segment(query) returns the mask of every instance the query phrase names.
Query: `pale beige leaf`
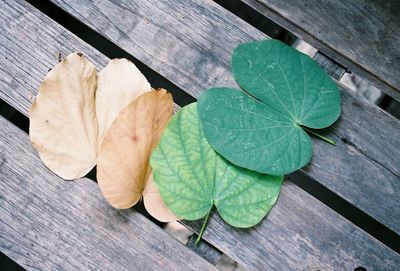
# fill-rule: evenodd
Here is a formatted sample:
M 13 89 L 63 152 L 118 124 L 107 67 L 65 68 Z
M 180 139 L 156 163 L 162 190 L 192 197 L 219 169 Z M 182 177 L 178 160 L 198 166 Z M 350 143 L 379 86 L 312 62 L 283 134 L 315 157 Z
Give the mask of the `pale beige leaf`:
M 118 113 L 137 97 L 146 91 L 151 90 L 151 86 L 144 76 L 133 63 L 126 59 L 114 59 L 98 74 L 98 88 L 96 94 L 96 106 L 98 125 L 98 142 L 101 143 L 106 132 L 114 120 Z
M 154 184 L 153 179 L 153 174 L 150 174 L 145 189 L 143 193 L 143 197 L 144 205 L 149 214 L 158 220 L 164 222 L 170 222 L 175 221 L 180 219 L 172 213 L 173 212 L 167 207 L 162 199 L 160 194 L 157 188 Z
M 30 123 L 29 132 L 32 143 L 46 166 L 55 173 L 61 177 L 68 180 L 83 177 L 94 167 L 96 161 L 97 141 L 97 126 L 95 104 L 94 100 L 97 83 L 95 66 L 79 53 L 73 53 L 68 56 L 48 73 L 40 87 L 39 92 L 29 112 Z
M 159 141 L 160 136 L 172 114 L 173 108 L 173 104 L 172 95 L 165 90 L 161 89 L 144 93 L 133 101 L 119 113 L 115 120 L 107 131 L 100 146 L 97 162 L 97 177 L 98 183 L 103 194 L 109 203 L 116 208 L 122 209 L 131 207 L 138 202 L 142 195 L 148 178 L 150 174 L 149 158 L 152 151 Z

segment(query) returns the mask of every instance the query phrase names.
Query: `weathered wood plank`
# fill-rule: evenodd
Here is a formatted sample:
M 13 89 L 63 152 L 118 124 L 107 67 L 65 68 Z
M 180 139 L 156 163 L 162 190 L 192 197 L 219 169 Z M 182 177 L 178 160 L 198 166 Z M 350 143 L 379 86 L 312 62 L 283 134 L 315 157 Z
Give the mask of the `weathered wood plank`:
M 45 167 L 32 148 L 27 135 L 2 117 L 0 117 L 0 180 L 1 184 L 0 193 L 0 250 L 9 257 L 28 270 L 190 270 L 216 270 L 212 265 L 173 238 L 142 215 L 133 210 L 117 211 L 105 202 L 96 183 L 88 179 L 82 179 L 74 181 L 64 181 L 53 174 Z
M 324 1 L 314 0 L 301 1 L 291 0 L 287 1 L 273 0 L 240 0 L 290 31 L 339 63 L 350 69 L 354 73 L 364 78 L 396 99 L 400 100 L 400 22 L 400 2 L 395 0 L 386 1 L 366 0 L 328 0 Z
M 388 254 L 377 252 L 374 248 L 376 244 L 368 242 L 365 238 L 365 233 L 313 198 L 289 182 L 285 182 L 280 198 L 268 217 L 252 230 L 240 229 L 235 229 L 224 223 L 220 217 L 214 213 L 204 234 L 204 238 L 244 266 L 252 270 L 353 270 L 357 267 L 364 267 L 368 270 L 391 270 L 391 265 L 395 266 L 399 264 L 400 256 L 394 252 L 394 258 L 387 257 Z M 195 231 L 199 231 L 202 222 L 189 222 L 185 224 Z M 376 263 L 380 259 L 384 262 Z M 230 238 L 225 237 L 229 234 Z
M 340 268 L 350 269 L 361 265 L 373 269 L 390 269 L 399 264 L 399 255 L 395 253 L 300 189 L 291 183 L 287 183 L 283 189 L 281 198 L 271 214 L 263 223 L 253 229 L 247 230 L 235 230 L 222 223 L 221 219 L 214 215 L 205 233 L 205 239 L 233 258 L 249 268 L 262 270 L 271 269 L 292 270 L 309 269 L 315 267 L 322 267 L 329 270 Z M 6 48 L 13 45 L 12 57 L 0 66 L 0 92 L 7 102 L 15 104 L 17 109 L 25 114 L 30 104 L 28 95 L 23 95 L 23 88 L 27 92 L 34 92 L 49 67 L 57 61 L 54 57 L 58 52 L 67 53 L 70 47 L 79 51 L 85 48 L 85 53 L 99 66 L 106 61 L 97 52 L 22 1 L 18 4 L 13 3 L 11 10 L 6 10 L 10 17 L 2 25 L 9 25 L 12 21 L 15 26 L 6 28 L 12 32 L 2 31 L 0 35 L 1 44 Z M 29 44 L 30 48 L 37 53 L 38 57 L 29 58 L 30 50 L 24 50 L 24 44 Z M 19 24 L 30 30 L 19 36 L 12 33 L 21 33 L 22 28 Z M 3 95 L 9 92 L 20 92 L 21 96 Z M 25 158 L 32 157 L 37 160 L 36 154 L 24 155 Z M 25 140 L 21 144 L 29 148 L 30 144 Z M 40 39 L 35 39 L 37 31 L 41 33 Z M 18 176 L 31 173 L 26 173 L 22 172 L 13 175 Z M 7 18 L 4 14 L 0 14 L 0 20 Z M 10 206 L 6 209 L 12 212 L 14 207 Z M 13 74 L 21 74 L 11 80 Z M 9 141 L 16 137 L 9 135 Z M 19 103 L 11 99 L 23 101 Z M 39 200 L 36 196 L 32 196 L 35 200 Z M 54 180 L 55 185 L 59 183 Z M 45 170 L 40 168 L 40 172 Z
M 77 0 L 51 0 L 118 45 L 150 67 L 195 97 L 199 96 L 206 88 L 213 86 L 236 86 L 230 72 L 230 56 L 234 47 L 243 42 L 268 38 L 263 34 L 213 2 L 201 0 L 177 1 L 165 0 L 161 1 L 155 0 L 130 2 L 126 0 L 118 1 L 105 0 L 93 2 L 83 5 Z M 400 122 L 377 107 L 370 104 L 341 87 L 343 113 L 329 135 L 339 142 L 338 147 L 332 147 L 318 140 L 314 140 L 314 156 L 311 164 L 305 169 L 306 173 L 371 216 L 385 224 L 400 234 L 400 203 L 397 196 L 400 192 L 400 164 L 400 148 L 392 148 L 400 145 Z

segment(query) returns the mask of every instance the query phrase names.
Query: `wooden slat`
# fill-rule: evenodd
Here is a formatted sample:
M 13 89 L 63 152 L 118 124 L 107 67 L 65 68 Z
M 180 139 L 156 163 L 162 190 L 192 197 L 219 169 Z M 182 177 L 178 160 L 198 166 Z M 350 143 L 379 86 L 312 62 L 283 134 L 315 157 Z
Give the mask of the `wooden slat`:
M 145 218 L 132 210 L 121 212 L 116 211 L 107 205 L 102 198 L 97 186 L 93 181 L 86 179 L 69 182 L 61 180 L 45 168 L 31 147 L 28 136 L 0 116 L 0 150 L 2 154 L 0 170 L 2 186 L 0 193 L 2 200 L 0 212 L 1 240 L 1 251 L 18 262 L 22 266 L 28 269 L 64 270 L 69 269 L 91 269 L 128 270 L 134 267 L 140 270 L 179 270 L 212 270 L 211 266 L 189 253 L 179 243 L 168 236 Z M 314 199 L 308 196 L 293 185 L 286 184 L 279 202 L 267 220 L 253 230 L 234 230 L 222 222 L 220 218 L 214 215 L 205 234 L 217 246 L 226 248 L 230 255 L 251 269 L 262 270 L 280 268 L 288 270 L 319 268 L 330 270 L 331 268 L 350 269 L 360 266 L 370 269 L 393 270 L 400 262 L 400 256 L 371 239 L 362 232 Z M 196 230 L 201 226 L 191 222 Z
M 400 263 L 399 255 L 389 249 L 355 226 L 291 183 L 286 183 L 283 188 L 282 195 L 277 205 L 263 223 L 253 229 L 245 230 L 236 230 L 222 223 L 221 219 L 214 215 L 210 222 L 204 236 L 206 240 L 234 259 L 251 269 L 266 270 L 270 269 L 293 270 L 310 269 L 314 267 L 328 269 L 351 269 L 361 265 L 371 269 L 392 269 Z M 8 32 L 2 29 L 0 36 L 0 43 L 6 48 L 14 48 L 9 51 L 8 60 L 0 64 L 0 92 L 6 101 L 15 105 L 16 109 L 25 114 L 30 104 L 29 96 L 24 93 L 34 92 L 47 71 L 57 60 L 53 57 L 59 52 L 65 53 L 72 49 L 79 51 L 83 50 L 100 68 L 105 61 L 97 52 L 22 1 L 9 7 L 4 7 L 0 19 L 1 25 L 7 25 Z M 32 153 L 29 142 L 25 140 L 21 144 L 31 151 L 30 155 L 23 154 L 27 158 L 38 159 L 36 154 Z M 29 167 L 27 171 L 23 170 L 13 175 L 18 176 L 31 173 Z M 56 180 L 47 183 L 53 185 L 66 183 Z M 39 56 L 30 58 L 32 50 Z M 90 215 L 91 206 L 83 210 Z M 12 213 L 14 206 L 8 206 L 7 210 Z M 56 193 L 57 197 L 61 197 L 63 189 Z M 19 192 L 12 195 L 18 200 Z M 198 230 L 194 222 L 187 225 L 191 225 Z M 6 136 L 10 140 L 17 136 Z M 101 207 L 97 207 L 96 213 L 101 211 Z M 41 33 L 40 38 L 34 33 Z M 25 28 L 30 31 L 21 32 Z M 26 51 L 24 46 L 30 46 Z M 45 171 L 42 166 L 39 171 Z M 13 77 L 16 73 L 21 76 Z M 135 214 L 128 213 L 128 217 Z M 126 256 L 122 255 L 121 260 Z
M 251 40 L 268 38 L 265 35 L 211 1 L 199 0 L 178 1 L 166 0 L 131 1 L 125 0 L 118 1 L 106 0 L 91 2 L 85 5 L 78 0 L 51 0 L 118 45 L 150 67 L 195 97 L 199 96 L 206 88 L 214 86 L 236 86 L 230 71 L 230 58 L 233 48 L 239 44 Z M 336 148 L 318 140 L 314 140 L 314 156 L 311 164 L 305 168 L 304 172 L 371 216 L 400 234 L 400 202 L 398 198 L 400 191 L 400 148 L 392 148 L 400 145 L 400 122 L 377 107 L 369 104 L 341 87 L 343 112 L 341 117 L 328 136 L 339 142 Z
M 348 68 L 353 72 L 363 77 L 379 88 L 400 101 L 400 2 L 396 0 L 381 1 L 371 0 L 354 0 L 350 1 L 342 0 L 308 0 L 304 1 L 290 0 L 283 1 L 279 0 L 240 0 L 298 36 L 322 52 Z
M 396 270 L 400 263 L 400 255 L 391 250 L 383 252 L 377 249 L 377 243 L 367 240 L 367 235 L 352 224 L 291 183 L 285 181 L 279 200 L 266 219 L 259 225 L 252 230 L 235 229 L 229 226 L 215 213 L 211 216 L 209 224 L 203 236 L 212 244 L 244 266 L 252 270 L 353 270 L 357 267 L 363 267 L 369 270 Z M 199 231 L 201 222 L 185 222 L 191 229 Z
M 1 184 L 0 193 L 0 250 L 23 267 L 29 270 L 186 270 L 216 270 L 212 265 L 173 238 L 142 215 L 133 210 L 118 211 L 109 206 L 103 199 L 96 183 L 88 179 L 82 179 L 75 181 L 64 181 L 53 174 L 46 168 L 33 150 L 27 135 L 2 117 L 0 117 L 0 180 Z

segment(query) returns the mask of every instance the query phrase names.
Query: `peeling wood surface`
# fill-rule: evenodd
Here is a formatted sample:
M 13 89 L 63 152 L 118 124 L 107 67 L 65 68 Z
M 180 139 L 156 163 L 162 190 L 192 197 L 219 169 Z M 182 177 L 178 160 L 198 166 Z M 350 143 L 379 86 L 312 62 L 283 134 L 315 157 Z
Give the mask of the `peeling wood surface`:
M 400 2 L 396 0 L 383 1 L 375 0 L 354 0 L 350 1 L 342 0 L 307 0 L 303 1 L 291 0 L 286 1 L 276 0 L 240 0 L 301 38 L 322 52 L 373 84 L 398 100 L 400 99 Z
M 125 0 L 117 1 L 109 0 L 95 1 L 82 6 L 80 0 L 52 0 L 64 9 L 118 45 L 150 67 L 195 97 L 199 96 L 206 88 L 216 86 L 236 87 L 230 71 L 230 59 L 233 48 L 243 42 L 268 38 L 266 36 L 212 1 L 198 0 L 179 1 L 165 0 L 132 1 Z M 315 156 L 304 172 L 337 194 L 400 234 L 400 202 L 398 198 L 400 191 L 400 148 L 392 148 L 400 145 L 400 121 L 342 87 L 342 116 L 326 136 L 338 141 L 338 147 L 331 146 L 317 139 L 313 140 Z
M 291 183 L 286 183 L 277 205 L 268 217 L 259 225 L 253 229 L 243 230 L 234 229 L 223 223 L 219 217 L 214 214 L 204 236 L 207 241 L 248 268 L 262 270 L 279 268 L 283 270 L 336 269 L 353 269 L 359 266 L 365 266 L 368 270 L 381 269 L 395 269 L 400 263 L 400 256 Z M 107 61 L 105 57 L 23 2 L 19 1 L 11 6 L 3 6 L 0 16 L 2 29 L 0 33 L 1 54 L 0 77 L 0 94 L 2 98 L 26 115 L 30 102 L 31 93 L 35 94 L 37 87 L 49 68 L 57 62 L 57 55 L 60 51 L 64 55 L 72 50 L 83 51 L 100 68 Z M 95 193 L 96 184 L 85 179 L 74 183 L 61 182 L 46 170 L 32 149 L 26 135 L 19 133 L 1 135 L 1 153 L 7 153 L 14 158 L 12 163 L 3 163 L 1 172 L 12 171 L 15 181 L 1 189 L 19 189 L 18 193 L 14 192 L 4 198 L 24 203 L 20 205 L 15 203 L 5 208 L 5 212 L 16 212 L 15 208 L 19 206 L 30 207 L 29 200 L 47 203 L 40 205 L 42 209 L 53 204 L 58 207 L 64 199 L 62 195 L 72 189 L 71 195 L 78 193 L 81 198 L 76 202 L 72 200 L 65 202 L 66 206 L 76 206 L 79 217 L 92 219 L 93 227 L 99 222 L 101 227 L 111 219 L 117 222 L 120 216 L 109 218 L 114 211 L 103 207 L 104 201 L 98 191 Z M 140 215 L 132 211 L 122 213 L 128 218 L 109 227 L 127 227 L 132 235 L 141 234 L 129 225 Z M 1 250 L 10 249 L 6 254 L 20 263 L 28 259 L 23 250 L 15 252 L 17 246 L 7 246 Z M 27 191 L 29 189 L 45 190 L 47 186 L 56 190 L 45 196 Z M 35 252 L 39 263 L 41 257 L 57 257 L 42 251 L 31 248 L 31 253 Z M 93 191 L 83 192 L 90 197 L 83 197 L 78 191 L 83 189 L 82 185 L 93 186 Z M 30 181 L 33 175 L 47 184 L 39 186 Z M 16 238 L 15 243 L 24 242 L 29 246 L 29 236 Z M 85 202 L 92 198 L 96 199 L 97 208 Z M 19 226 L 20 218 L 10 222 L 15 228 Z M 198 231 L 196 222 L 185 223 Z M 130 259 L 130 254 L 122 254 L 120 260 Z M 117 236 L 120 243 L 127 237 Z M 74 224 L 75 232 L 84 227 L 78 227 Z M 56 232 L 58 227 L 53 224 L 52 230 Z M 18 182 L 25 182 L 26 186 L 17 185 Z M 36 215 L 40 215 L 41 209 L 36 209 Z M 27 229 L 34 226 L 28 222 Z M 102 221 L 96 221 L 97 214 Z M 145 240 L 137 236 L 130 237 Z M 142 253 L 139 248 L 135 253 Z M 41 259 L 45 264 L 48 259 Z M 62 184 L 69 185 L 57 188 Z M 93 234 L 89 230 L 85 234 Z M 158 246 L 150 246 L 158 250 Z M 63 238 L 58 244 L 62 245 Z M 100 245 L 92 249 L 99 249 Z

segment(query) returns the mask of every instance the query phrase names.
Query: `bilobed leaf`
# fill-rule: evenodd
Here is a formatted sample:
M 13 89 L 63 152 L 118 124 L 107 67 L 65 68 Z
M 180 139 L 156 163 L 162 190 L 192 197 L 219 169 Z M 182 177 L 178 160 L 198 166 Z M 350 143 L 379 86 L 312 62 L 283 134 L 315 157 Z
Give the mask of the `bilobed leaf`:
M 106 133 L 99 149 L 97 161 L 97 181 L 104 196 L 110 204 L 116 208 L 122 209 L 131 207 L 139 201 L 145 189 L 151 170 L 149 163 L 150 154 L 159 141 L 160 136 L 172 114 L 173 108 L 173 104 L 172 95 L 165 90 L 161 89 L 143 93 L 120 112 Z
M 39 154 L 42 160 L 47 167 L 62 178 L 68 180 L 83 177 L 93 168 L 96 162 L 97 138 L 97 127 L 95 103 L 95 93 L 97 82 L 95 66 L 80 54 L 74 53 L 69 55 L 49 72 L 40 86 L 38 95 L 33 103 L 29 113 L 30 124 L 29 132 L 32 144 Z
M 166 205 L 181 219 L 194 220 L 207 216 L 214 204 L 223 219 L 230 225 L 243 228 L 252 226 L 260 222 L 263 217 L 268 213 L 275 203 L 279 194 L 283 176 L 271 176 L 240 168 L 228 162 L 214 151 L 206 140 L 198 118 L 196 103 L 184 107 L 171 119 L 157 147 L 153 152 L 150 160 L 154 176 L 154 181 Z
M 312 147 L 310 139 L 303 129 L 312 128 L 317 129 L 324 128 L 332 124 L 340 116 L 340 96 L 336 85 L 324 71 L 312 59 L 279 41 L 273 40 L 258 42 L 252 42 L 241 45 L 235 49 L 232 59 L 232 71 L 237 82 L 250 96 L 238 90 L 224 88 L 207 90 L 200 98 L 198 102 L 199 115 L 204 127 L 206 138 L 215 150 L 234 164 L 263 173 L 276 174 L 284 174 L 292 172 L 308 163 L 312 155 Z
M 42 160 L 50 169 L 64 179 L 73 179 L 84 177 L 98 161 L 98 182 L 103 193 L 110 204 L 117 208 L 127 208 L 135 204 L 143 195 L 146 208 L 156 218 L 162 221 L 178 220 L 176 216 L 166 207 L 153 183 L 149 160 L 151 152 L 158 142 L 162 132 L 172 114 L 173 106 L 172 96 L 165 90 L 150 91 L 150 85 L 134 64 L 125 59 L 113 59 L 100 73 L 98 77 L 94 66 L 80 54 L 75 53 L 70 55 L 49 72 L 39 89 L 39 93 L 30 110 L 30 135 L 33 146 L 37 149 Z
M 118 113 L 137 97 L 146 91 L 150 91 L 151 87 L 148 81 L 133 63 L 126 59 L 114 59 L 98 74 L 98 86 L 96 94 L 96 110 L 98 125 L 98 142 L 101 143 L 107 130 L 114 120 Z

